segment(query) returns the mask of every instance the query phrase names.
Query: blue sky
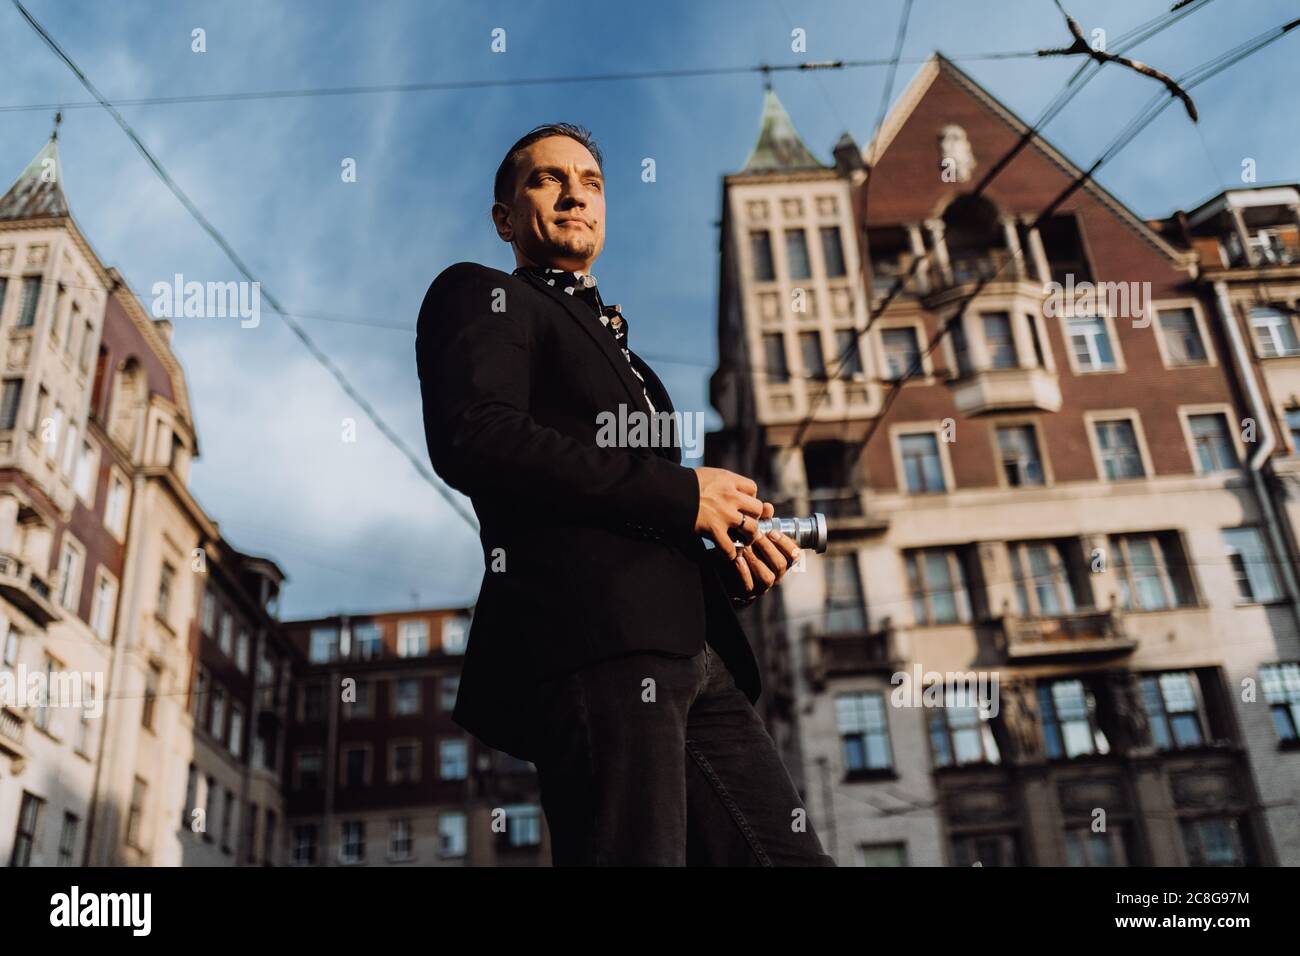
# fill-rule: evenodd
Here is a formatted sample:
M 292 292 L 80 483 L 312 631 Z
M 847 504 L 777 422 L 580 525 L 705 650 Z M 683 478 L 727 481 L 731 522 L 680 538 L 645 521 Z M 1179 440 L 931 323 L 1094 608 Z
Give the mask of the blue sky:
M 621 302 L 631 322 L 633 347 L 650 358 L 682 410 L 708 412 L 707 381 L 716 352 L 717 236 L 722 176 L 743 164 L 757 131 L 763 79 L 741 75 L 409 93 L 126 107 L 121 110 L 175 178 L 291 312 L 373 320 L 409 330 L 303 318 L 310 332 L 417 453 L 425 452 L 412 334 L 423 292 L 442 267 L 466 258 L 509 269 L 514 262 L 489 225 L 491 177 L 505 147 L 536 123 L 565 118 L 591 127 L 607 152 L 608 245 L 595 270 L 608 300 Z M 889 56 L 903 0 L 619 4 L 266 2 L 112 4 L 30 0 L 28 7 L 108 98 L 451 80 L 519 78 Z M 266 313 L 257 329 L 220 319 L 178 319 L 173 343 L 187 371 L 203 457 L 193 466 L 192 489 L 235 546 L 273 556 L 291 576 L 281 607 L 286 617 L 467 602 L 475 597 L 483 566 L 476 538 L 310 357 L 277 316 Z M 1196 90 L 1204 142 L 1179 108 L 1169 109 L 1098 178 L 1146 218 L 1189 207 L 1239 179 L 1242 158 L 1255 159 L 1260 183 L 1300 179 L 1300 131 L 1293 99 L 1300 79 L 1299 31 Z M 238 279 L 235 269 L 156 178 L 110 118 L 99 109 L 69 109 L 61 133 L 63 180 L 74 215 L 100 255 L 141 292 L 178 272 L 203 282 Z M 1068 45 L 1068 34 L 1051 0 L 979 4 L 955 0 L 915 0 L 903 58 L 943 51 L 1019 115 L 1031 121 L 1077 66 L 1058 60 L 961 61 L 962 54 Z M 885 69 L 775 75 L 774 85 L 808 144 L 823 160 L 844 129 L 865 142 L 877 112 Z M 1297 14 L 1285 0 L 1216 1 L 1133 52 L 1174 76 Z M 1085 166 L 1153 93 L 1152 81 L 1110 66 L 1044 132 L 1068 156 Z M 7 75 L 0 106 L 86 101 L 87 95 L 9 3 L 0 3 L 0 59 Z M 0 180 L 15 177 L 48 136 L 52 111 L 0 111 Z M 1168 9 L 1171 0 L 1067 2 L 1087 32 L 1101 26 L 1112 38 Z M 793 27 L 807 31 L 807 54 L 790 52 Z M 904 62 L 894 87 L 897 96 L 919 66 Z M 342 159 L 357 160 L 357 183 L 341 181 Z M 656 159 L 657 182 L 640 181 L 644 157 Z M 193 29 L 206 30 L 207 53 L 191 52 Z M 357 419 L 356 443 L 340 438 L 344 418 Z M 490 51 L 495 28 L 506 30 L 506 53 Z

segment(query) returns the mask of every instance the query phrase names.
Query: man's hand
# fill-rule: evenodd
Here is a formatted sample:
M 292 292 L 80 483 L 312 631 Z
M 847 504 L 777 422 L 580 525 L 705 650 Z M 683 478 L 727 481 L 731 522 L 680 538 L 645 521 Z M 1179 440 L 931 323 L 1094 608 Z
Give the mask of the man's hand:
M 699 487 L 699 504 L 695 526 L 695 532 L 711 537 L 722 553 L 733 562 L 737 557 L 737 549 L 729 534 L 730 530 L 738 528 L 747 539 L 755 533 L 757 519 L 764 514 L 764 504 L 756 497 L 757 485 L 751 479 L 724 469 L 705 467 L 695 469 Z M 769 504 L 766 511 L 769 516 L 772 512 Z
M 795 540 L 773 529 L 765 535 L 755 535 L 748 546 L 742 546 L 723 575 L 734 603 L 743 605 L 751 602 L 781 581 L 788 569 L 799 561 L 801 552 Z M 773 505 L 764 502 L 761 518 L 770 518 L 773 514 Z

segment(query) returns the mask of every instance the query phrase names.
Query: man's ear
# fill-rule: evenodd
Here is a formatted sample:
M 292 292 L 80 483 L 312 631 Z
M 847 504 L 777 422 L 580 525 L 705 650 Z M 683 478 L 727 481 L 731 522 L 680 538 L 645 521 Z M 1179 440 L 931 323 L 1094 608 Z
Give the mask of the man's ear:
M 510 209 L 506 204 L 498 201 L 493 204 L 491 214 L 498 236 L 505 242 L 509 243 L 513 242 L 513 229 L 510 219 Z

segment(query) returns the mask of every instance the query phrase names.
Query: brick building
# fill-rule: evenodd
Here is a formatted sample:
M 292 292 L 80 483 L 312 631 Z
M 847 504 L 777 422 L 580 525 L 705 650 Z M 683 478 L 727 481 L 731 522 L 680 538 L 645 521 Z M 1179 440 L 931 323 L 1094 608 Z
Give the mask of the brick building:
M 1300 696 L 1293 502 L 1277 475 L 1293 468 L 1285 421 L 1299 421 L 1296 373 L 1294 267 L 1273 262 L 1295 251 L 1295 190 L 1272 191 L 1248 203 L 1225 197 L 1168 222 L 1148 223 L 1091 180 L 1039 221 L 1082 171 L 1023 122 L 950 62 L 937 55 L 924 65 L 864 150 L 843 136 L 829 166 L 814 157 L 769 89 L 758 141 L 743 170 L 724 179 L 719 362 L 711 390 L 724 427 L 709 439 L 706 460 L 756 476 L 762 494 L 793 513 L 826 512 L 831 546 L 750 613 L 768 681 L 767 718 L 830 849 L 842 865 L 1300 864 L 1300 759 L 1292 748 Z M 1291 331 L 1248 355 L 1241 343 L 1276 320 L 1249 312 L 1260 280 Z M 1245 227 L 1225 230 L 1243 205 Z

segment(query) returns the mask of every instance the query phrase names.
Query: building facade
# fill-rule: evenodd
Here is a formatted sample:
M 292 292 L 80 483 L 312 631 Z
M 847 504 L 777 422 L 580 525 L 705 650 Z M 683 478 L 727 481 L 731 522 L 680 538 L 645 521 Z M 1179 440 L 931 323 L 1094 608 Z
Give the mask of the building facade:
M 302 865 L 536 866 L 549 863 L 549 841 L 542 815 L 534 765 L 482 746 L 451 721 L 470 618 L 470 609 L 428 609 L 288 622 L 285 629 L 302 663 L 293 680 L 286 780 L 290 862 Z
M 1298 423 L 1293 284 L 1295 190 L 1270 192 L 1248 204 L 1227 196 L 1168 222 L 1147 223 L 1082 172 L 949 61 L 937 55 L 924 65 L 865 149 L 842 137 L 828 166 L 814 158 L 769 89 L 758 141 L 743 170 L 724 179 L 718 369 L 710 385 L 724 427 L 708 441 L 705 460 L 752 475 L 781 512 L 828 514 L 831 546 L 749 613 L 767 678 L 766 716 L 825 840 L 841 865 L 1223 865 L 1300 863 L 1300 760 L 1294 751 L 1300 684 L 1290 423 Z M 1245 228 L 1223 230 L 1244 205 Z M 1257 313 L 1261 280 L 1271 313 Z

